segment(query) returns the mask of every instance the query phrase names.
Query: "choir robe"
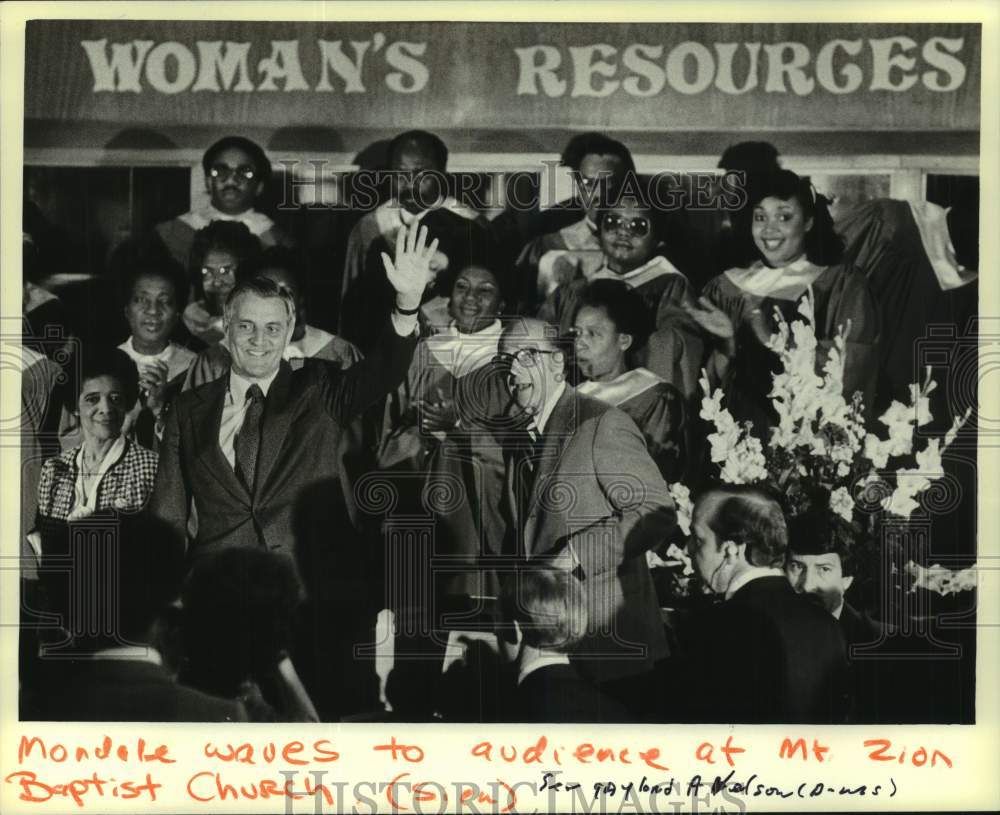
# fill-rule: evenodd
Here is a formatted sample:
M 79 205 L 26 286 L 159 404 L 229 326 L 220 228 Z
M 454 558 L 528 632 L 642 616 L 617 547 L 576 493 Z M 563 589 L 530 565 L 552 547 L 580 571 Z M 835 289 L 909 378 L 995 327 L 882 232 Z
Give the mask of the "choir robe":
M 683 307 L 693 305 L 694 295 L 687 277 L 663 256 L 656 256 L 645 264 L 625 274 L 619 275 L 604 266 L 591 276 L 590 280 L 605 279 L 621 280 L 640 295 L 655 317 L 655 330 L 638 356 L 639 363 L 676 388 L 687 399 L 696 392 L 704 349 L 702 333 Z M 557 325 L 563 334 L 572 328 L 580 303 L 581 293 L 589 281 L 581 278 L 558 287 L 547 300 L 539 314 L 541 318 Z
M 587 381 L 576 387 L 580 394 L 595 398 L 623 411 L 634 421 L 642 434 L 650 454 L 667 483 L 681 481 L 686 474 L 688 443 L 683 399 L 678 391 L 646 368 L 637 368 L 626 372 L 611 382 Z
M 923 380 L 924 361 L 919 353 L 919 340 L 927 338 L 932 325 L 937 339 L 933 344 L 940 348 L 942 340 L 954 348 L 955 340 L 967 332 L 970 322 L 978 313 L 977 273 L 958 265 L 949 240 L 945 209 L 930 202 L 911 202 L 880 199 L 839 214 L 834 226 L 846 241 L 845 260 L 866 275 L 878 306 L 882 329 L 879 356 L 880 370 L 875 410 L 878 415 L 895 399 L 906 402 L 909 396 L 908 384 Z M 950 409 L 945 388 L 939 388 L 932 405 L 936 417 L 947 417 Z M 943 384 L 948 371 L 935 371 L 935 379 Z
M 816 371 L 820 375 L 839 326 L 849 326 L 845 350 L 843 392 L 848 399 L 857 390 L 863 394 L 866 413 L 870 415 L 877 372 L 876 352 L 879 328 L 876 306 L 864 275 L 845 266 L 818 267 L 803 257 L 786 267 L 773 269 L 759 262 L 746 269 L 731 269 L 706 284 L 703 295 L 729 316 L 734 326 L 737 355 L 730 361 L 722 382 L 726 395 L 726 406 L 737 421 L 752 421 L 759 435 L 778 422 L 768 395 L 772 386 L 772 373 L 781 369 L 778 357 L 764 344 L 776 328 L 775 308 L 790 323 L 802 320 L 797 310 L 802 297 L 811 290 L 814 300 L 815 329 L 817 338 Z
M 499 553 L 503 522 L 499 514 L 504 480 L 504 464 L 500 446 L 488 428 L 479 424 L 479 418 L 499 412 L 498 404 L 510 401 L 501 378 L 490 375 L 495 368 L 489 364 L 497 352 L 502 326 L 499 320 L 477 333 L 462 334 L 451 324 L 444 332 L 420 339 L 407 381 L 388 402 L 377 468 L 388 476 L 397 489 L 397 513 L 413 512 L 433 516 L 435 529 L 433 554 L 448 557 L 450 569 L 434 575 L 433 595 L 440 597 L 447 595 L 496 596 L 497 584 L 493 571 L 479 572 L 478 560 L 481 554 Z M 443 398 L 454 403 L 457 423 L 449 431 L 422 432 L 416 401 L 439 402 Z

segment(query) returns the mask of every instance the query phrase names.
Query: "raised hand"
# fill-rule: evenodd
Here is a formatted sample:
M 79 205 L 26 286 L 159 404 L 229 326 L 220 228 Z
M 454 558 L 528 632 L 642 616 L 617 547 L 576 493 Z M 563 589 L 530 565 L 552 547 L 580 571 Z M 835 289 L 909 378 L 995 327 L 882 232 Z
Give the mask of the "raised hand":
M 401 228 L 397 232 L 395 256 L 392 260 L 385 252 L 381 253 L 387 276 L 396 292 L 396 306 L 407 311 L 419 307 L 425 289 L 432 278 L 430 265 L 438 246 L 437 238 L 427 245 L 427 228 L 414 220 L 405 230 Z
M 163 406 L 168 373 L 168 364 L 160 360 L 156 360 L 152 365 L 144 366 L 140 372 L 139 381 L 140 388 L 145 397 L 145 404 L 156 416 Z
M 696 304 L 685 305 L 685 310 L 698 325 L 708 333 L 726 341 L 734 337 L 734 328 L 729 316 L 719 309 L 707 297 L 700 297 Z

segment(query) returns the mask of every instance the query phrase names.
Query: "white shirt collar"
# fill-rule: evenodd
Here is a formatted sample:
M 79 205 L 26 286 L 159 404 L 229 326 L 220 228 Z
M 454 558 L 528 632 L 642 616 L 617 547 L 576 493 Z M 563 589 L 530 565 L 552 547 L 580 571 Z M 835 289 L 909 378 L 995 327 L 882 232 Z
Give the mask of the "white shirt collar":
M 533 650 L 530 652 L 525 652 L 524 657 L 521 662 L 517 682 L 519 686 L 529 674 L 539 669 L 553 665 L 569 665 L 569 660 L 567 655 L 561 653 L 547 652 L 540 652 Z
M 725 595 L 725 599 L 728 600 L 741 588 L 751 581 L 758 578 L 778 576 L 784 576 L 783 570 L 772 567 L 751 567 L 737 576 L 730 582 Z
M 196 230 L 206 227 L 213 221 L 235 221 L 245 224 L 250 232 L 258 237 L 273 227 L 274 223 L 268 216 L 252 208 L 235 215 L 223 213 L 210 204 L 204 207 L 181 215 L 179 219 Z
M 534 428 L 539 434 L 543 433 L 546 425 L 556 405 L 563 393 L 566 387 L 565 380 L 559 382 L 558 386 L 554 389 L 544 403 L 542 411 L 533 418 L 529 426 Z
M 270 387 L 280 370 L 280 367 L 270 375 L 263 379 L 248 379 L 241 376 L 234 370 L 230 367 L 230 373 L 228 390 L 229 396 L 233 404 L 238 405 L 245 404 L 247 391 L 253 383 L 259 386 L 266 398 Z
M 136 350 L 134 346 L 133 336 L 129 336 L 129 338 L 118 347 L 124 351 L 137 363 L 151 363 L 157 361 L 162 361 L 169 364 L 169 362 L 174 353 L 175 345 L 169 341 L 163 351 L 152 355 L 142 353 Z

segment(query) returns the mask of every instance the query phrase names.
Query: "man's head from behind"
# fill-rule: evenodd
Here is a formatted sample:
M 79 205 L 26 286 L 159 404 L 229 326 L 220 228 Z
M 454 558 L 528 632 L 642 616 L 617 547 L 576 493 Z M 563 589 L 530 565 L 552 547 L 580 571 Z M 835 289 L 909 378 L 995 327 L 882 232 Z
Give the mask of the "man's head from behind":
M 546 322 L 530 318 L 512 320 L 503 329 L 498 348 L 498 359 L 510 368 L 507 381 L 510 392 L 520 409 L 533 416 L 540 414 L 560 383 L 565 377 L 566 352 L 557 343 L 557 330 Z
M 125 645 L 156 644 L 155 624 L 178 597 L 184 570 L 184 541 L 169 525 L 144 513 L 134 515 L 106 512 L 75 522 L 51 522 L 42 528 L 42 575 L 49 601 L 73 640 L 73 649 L 85 652 Z
M 238 283 L 228 296 L 224 311 L 223 320 L 234 372 L 247 379 L 265 379 L 278 371 L 284 350 L 291 339 L 296 320 L 296 305 L 293 293 L 270 278 L 258 276 Z
M 205 176 L 206 190 L 211 198 L 212 205 L 220 211 L 229 215 L 237 215 L 253 208 L 257 197 L 262 193 L 271 175 L 271 164 L 263 150 L 256 144 L 248 139 L 237 136 L 228 136 L 214 143 L 204 154 L 202 164 Z
M 567 652 L 585 636 L 588 623 L 587 609 L 582 586 L 570 572 L 550 567 L 534 566 L 511 574 L 503 585 L 503 603 L 507 613 L 516 623 L 520 635 L 518 642 L 540 651 Z
M 846 523 L 829 510 L 813 509 L 803 513 L 789 521 L 789 542 L 784 565 L 786 575 L 796 592 L 807 595 L 821 603 L 826 610 L 838 616 L 844 602 L 844 595 L 854 582 L 856 562 Z
M 727 486 L 708 491 L 698 498 L 693 511 L 689 549 L 695 571 L 706 586 L 714 593 L 725 593 L 732 580 L 747 569 L 754 567 L 777 567 L 782 564 L 787 544 L 787 533 L 784 516 L 778 503 L 759 489 L 741 486 Z

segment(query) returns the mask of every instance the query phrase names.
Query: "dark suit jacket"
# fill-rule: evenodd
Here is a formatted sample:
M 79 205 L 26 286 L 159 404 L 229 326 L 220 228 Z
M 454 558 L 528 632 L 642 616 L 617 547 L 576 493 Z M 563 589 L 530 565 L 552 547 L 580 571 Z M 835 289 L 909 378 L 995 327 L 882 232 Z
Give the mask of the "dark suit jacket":
M 570 664 L 546 666 L 530 672 L 516 689 L 510 721 L 532 723 L 622 723 L 631 722 L 632 718 L 618 702 L 602 693 L 593 685 L 585 681 Z
M 241 703 L 212 696 L 179 684 L 172 680 L 163 667 L 144 661 L 125 659 L 89 659 L 85 660 L 54 661 L 43 682 L 44 692 L 37 695 L 38 710 L 24 710 L 22 717 L 58 721 L 109 721 L 199 722 L 248 721 L 247 713 Z
M 661 474 L 647 451 L 641 432 L 626 414 L 599 401 L 580 395 L 568 385 L 551 413 L 543 433 L 543 448 L 525 518 L 518 518 L 516 481 L 528 475 L 515 456 L 508 453 L 506 476 L 506 504 L 512 520 L 507 550 L 534 559 L 546 559 L 569 547 L 579 562 L 577 573 L 583 584 L 589 612 L 588 634 L 570 656 L 583 675 L 599 682 L 647 672 L 668 650 L 645 552 L 663 541 L 676 525 L 676 514 Z
M 328 557 L 331 551 L 344 552 L 353 542 L 350 506 L 354 497 L 340 452 L 344 430 L 351 420 L 398 385 L 406 374 L 416 341 L 415 337 L 399 337 L 388 324 L 376 352 L 346 371 L 334 363 L 313 359 L 294 372 L 284 361 L 266 397 L 255 488 L 251 494 L 228 463 L 219 444 L 219 427 L 228 384 L 228 376 L 180 394 L 168 419 L 150 509 L 183 532 L 188 521 L 189 505 L 193 498 L 198 518 L 198 532 L 189 552 L 194 556 L 228 546 L 265 546 L 295 556 L 302 576 L 317 572 L 315 557 Z M 322 567 L 320 581 L 330 573 Z
M 747 582 L 729 599 L 701 613 L 684 639 L 688 647 L 686 659 L 672 670 L 672 697 L 676 702 L 675 709 L 667 714 L 673 719 L 701 722 L 740 723 L 840 723 L 846 716 L 848 682 L 844 640 L 837 620 L 819 605 L 795 593 L 784 576 L 763 576 Z

